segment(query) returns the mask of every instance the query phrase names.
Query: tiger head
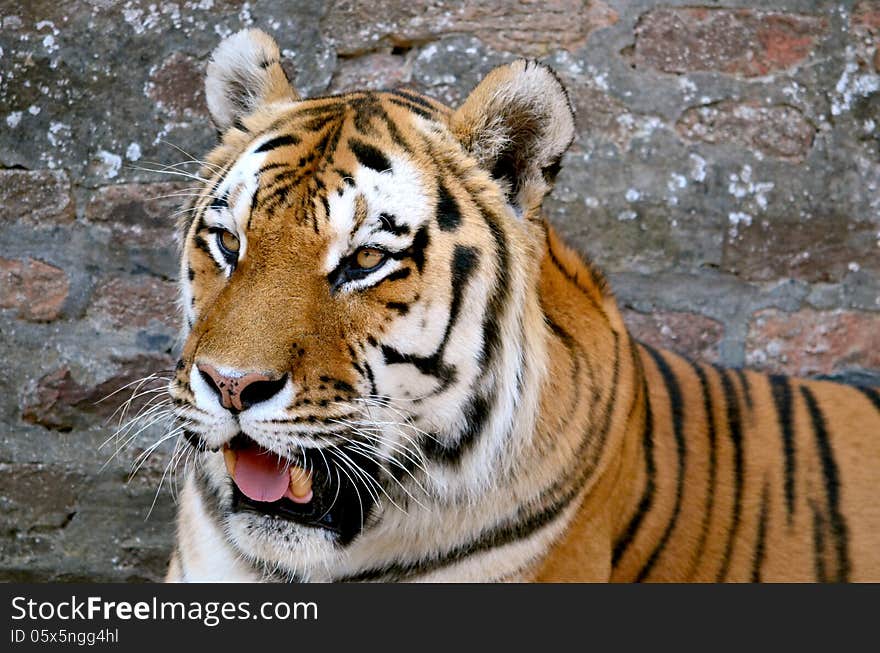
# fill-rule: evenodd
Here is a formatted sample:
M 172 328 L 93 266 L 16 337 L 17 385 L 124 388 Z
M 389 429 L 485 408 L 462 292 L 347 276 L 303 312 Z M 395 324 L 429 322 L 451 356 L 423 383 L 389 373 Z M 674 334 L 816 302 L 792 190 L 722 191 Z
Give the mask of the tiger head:
M 171 389 L 189 441 L 204 463 L 196 466 L 206 504 L 243 555 L 289 569 L 341 559 L 342 552 L 375 533 L 407 528 L 407 519 L 438 502 L 472 502 L 517 465 L 517 448 L 534 423 L 540 384 L 545 375 L 543 351 L 546 330 L 535 289 L 545 237 L 539 211 L 574 133 L 572 109 L 564 88 L 549 68 L 523 59 L 493 70 L 456 110 L 411 91 L 359 92 L 309 99 L 301 98 L 285 77 L 276 43 L 260 30 L 246 30 L 226 39 L 214 53 L 206 75 L 206 101 L 221 140 L 201 167 L 198 193 L 182 223 L 181 290 L 185 341 Z

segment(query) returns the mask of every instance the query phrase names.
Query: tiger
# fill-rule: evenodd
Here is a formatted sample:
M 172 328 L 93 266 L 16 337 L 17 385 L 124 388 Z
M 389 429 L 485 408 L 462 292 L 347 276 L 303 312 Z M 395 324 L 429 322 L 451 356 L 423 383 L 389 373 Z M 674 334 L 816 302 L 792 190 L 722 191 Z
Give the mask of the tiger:
M 809 582 L 880 581 L 880 389 L 717 367 L 639 342 L 629 333 L 608 284 L 596 267 L 561 240 L 541 209 L 575 135 L 574 112 L 566 89 L 549 66 L 522 58 L 493 69 L 455 109 L 406 87 L 304 98 L 291 86 L 274 39 L 256 28 L 231 34 L 216 47 L 205 72 L 205 98 L 219 142 L 201 163 L 198 192 L 180 225 L 180 301 L 184 324 L 180 357 L 168 388 L 180 420 L 183 445 L 192 455 L 178 498 L 176 536 L 166 578 L 167 582 Z

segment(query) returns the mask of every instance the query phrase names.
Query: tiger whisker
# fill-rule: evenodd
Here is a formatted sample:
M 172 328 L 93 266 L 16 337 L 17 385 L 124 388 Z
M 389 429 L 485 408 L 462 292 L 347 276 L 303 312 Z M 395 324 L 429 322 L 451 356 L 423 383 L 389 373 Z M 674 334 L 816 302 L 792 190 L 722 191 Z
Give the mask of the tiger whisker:
M 199 159 L 179 146 L 165 139 L 160 139 L 161 142 L 172 147 L 188 157 L 192 163 L 196 163 L 205 167 L 213 168 L 215 172 L 222 172 L 222 167 L 203 160 Z

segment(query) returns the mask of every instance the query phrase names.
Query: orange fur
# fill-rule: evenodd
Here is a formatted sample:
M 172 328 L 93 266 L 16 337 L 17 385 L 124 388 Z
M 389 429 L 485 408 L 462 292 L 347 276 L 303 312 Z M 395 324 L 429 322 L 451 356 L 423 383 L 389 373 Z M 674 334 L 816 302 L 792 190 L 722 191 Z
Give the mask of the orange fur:
M 876 480 L 880 464 L 880 412 L 864 391 L 830 382 L 776 377 L 773 382 L 790 387 L 793 475 L 793 501 L 789 510 L 786 495 L 786 461 L 783 429 L 768 375 L 720 369 L 707 364 L 691 362 L 667 351 L 657 352 L 673 376 L 680 399 L 681 445 L 677 444 L 670 391 L 654 357 L 620 330 L 620 317 L 589 266 L 559 246 L 551 234 L 541 278 L 542 303 L 549 316 L 571 334 L 579 349 L 552 348 L 555 369 L 565 379 L 574 358 L 580 358 L 604 382 L 611 378 L 614 353 L 603 342 L 614 329 L 624 338 L 618 400 L 612 407 L 620 421 L 609 435 L 592 490 L 588 489 L 569 531 L 535 573 L 541 581 L 803 581 L 834 580 L 877 581 L 880 577 L 880 514 Z M 569 409 L 572 401 L 559 401 L 560 389 L 553 387 L 546 392 L 544 423 L 562 420 L 558 413 Z M 631 540 L 624 535 L 646 496 L 650 505 Z M 646 436 L 651 445 L 653 491 L 647 491 Z M 646 405 L 642 387 L 646 388 L 653 428 L 645 435 Z M 698 369 L 704 374 L 712 413 L 708 416 Z M 628 541 L 611 565 L 614 546 Z M 584 392 L 589 396 L 588 375 L 583 375 Z M 824 447 L 814 417 L 827 438 Z M 547 438 L 560 437 L 548 426 Z

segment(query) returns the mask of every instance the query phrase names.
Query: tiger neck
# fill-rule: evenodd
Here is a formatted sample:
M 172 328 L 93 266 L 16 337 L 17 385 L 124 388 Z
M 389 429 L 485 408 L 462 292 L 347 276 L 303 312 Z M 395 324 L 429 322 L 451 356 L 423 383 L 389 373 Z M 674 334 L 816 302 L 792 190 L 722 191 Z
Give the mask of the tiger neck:
M 610 575 L 611 547 L 620 529 L 620 515 L 629 509 L 635 489 L 627 479 L 639 458 L 637 424 L 643 420 L 647 400 L 644 391 L 644 375 L 640 361 L 615 302 L 601 274 L 560 241 L 549 224 L 538 290 L 540 302 L 550 333 L 547 346 L 547 378 L 542 391 L 540 416 L 535 429 L 535 440 L 552 480 L 544 495 L 566 517 L 566 532 L 547 552 L 535 575 L 550 580 L 606 580 Z

